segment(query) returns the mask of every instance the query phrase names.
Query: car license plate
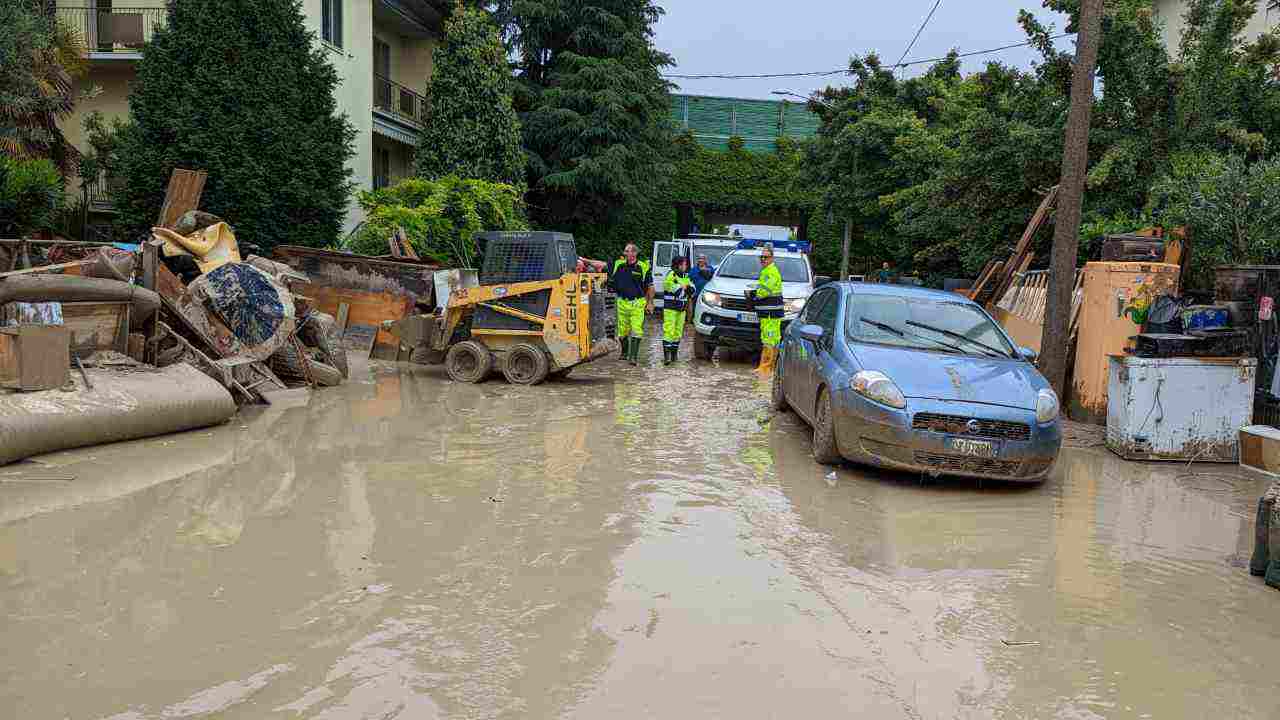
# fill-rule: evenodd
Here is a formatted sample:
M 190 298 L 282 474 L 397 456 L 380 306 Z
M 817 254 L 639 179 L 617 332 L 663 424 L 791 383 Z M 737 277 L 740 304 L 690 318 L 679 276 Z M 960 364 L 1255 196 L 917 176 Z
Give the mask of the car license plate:
M 944 441 L 945 448 L 958 454 L 970 457 L 990 459 L 996 457 L 998 449 L 997 444 L 991 441 L 977 440 L 967 438 L 947 437 Z
M 738 313 L 737 318 L 739 322 L 749 322 L 753 323 L 758 321 L 756 313 Z

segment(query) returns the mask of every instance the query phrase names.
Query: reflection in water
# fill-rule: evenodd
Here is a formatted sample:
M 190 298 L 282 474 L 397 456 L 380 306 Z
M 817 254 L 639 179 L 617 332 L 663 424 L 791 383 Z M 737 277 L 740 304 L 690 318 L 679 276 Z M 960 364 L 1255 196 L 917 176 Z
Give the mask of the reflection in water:
M 1269 668 L 1280 633 L 1273 622 L 1276 596 L 1239 567 L 1251 548 L 1252 506 L 1264 483 L 1250 478 L 1185 474 L 1183 467 L 1125 463 L 1104 452 L 1067 452 L 1052 480 L 1040 487 L 1006 487 L 818 466 L 811 459 L 808 428 L 790 413 L 772 419 L 746 365 L 691 363 L 634 369 L 610 361 L 581 368 L 568 380 L 533 388 L 449 383 L 438 369 L 377 367 L 343 388 L 315 394 L 305 407 L 251 412 L 216 430 L 55 455 L 47 460 L 78 479 L 60 486 L 0 484 L 0 630 L 8 648 L 0 662 L 0 717 L 263 718 L 837 717 L 852 714 L 890 718 L 1273 716 L 1280 679 Z

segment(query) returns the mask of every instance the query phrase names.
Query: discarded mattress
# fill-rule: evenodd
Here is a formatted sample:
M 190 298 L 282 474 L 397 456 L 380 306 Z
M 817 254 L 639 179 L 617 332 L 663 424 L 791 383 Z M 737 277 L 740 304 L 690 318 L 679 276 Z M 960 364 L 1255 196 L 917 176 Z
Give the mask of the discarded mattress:
M 216 382 L 185 362 L 161 369 L 133 370 L 86 369 L 94 389 L 86 389 L 78 373 L 71 373 L 78 387 L 73 391 L 52 390 L 29 393 L 0 393 L 0 466 L 46 452 L 148 437 L 204 427 L 224 422 L 236 413 L 237 407 L 229 392 Z

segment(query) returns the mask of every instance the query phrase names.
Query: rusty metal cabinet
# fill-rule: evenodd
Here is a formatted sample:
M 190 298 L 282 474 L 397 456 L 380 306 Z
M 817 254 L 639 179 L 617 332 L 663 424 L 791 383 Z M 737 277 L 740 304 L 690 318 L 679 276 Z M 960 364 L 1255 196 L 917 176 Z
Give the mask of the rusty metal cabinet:
M 1159 295 L 1177 293 L 1180 267 L 1174 263 L 1090 262 L 1084 266 L 1082 284 L 1082 300 L 1073 377 L 1068 405 L 1069 415 L 1073 420 L 1102 424 L 1107 420 L 1107 408 L 1109 360 L 1110 355 L 1123 354 L 1130 338 L 1138 333 L 1147 308 Z
M 1106 444 L 1112 451 L 1129 460 L 1168 460 L 1234 463 L 1239 458 L 1239 430 L 1251 424 L 1257 366 L 1257 361 L 1251 358 L 1202 358 L 1194 357 L 1146 358 L 1113 356 L 1109 360 L 1109 390 Z

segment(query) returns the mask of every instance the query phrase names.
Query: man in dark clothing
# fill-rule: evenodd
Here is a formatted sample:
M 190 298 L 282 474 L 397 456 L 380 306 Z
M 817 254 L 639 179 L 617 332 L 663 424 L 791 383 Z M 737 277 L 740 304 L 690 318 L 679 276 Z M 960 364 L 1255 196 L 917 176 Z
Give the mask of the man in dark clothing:
M 688 305 L 689 319 L 691 323 L 695 312 L 696 300 L 706 285 L 712 278 L 715 272 L 715 267 L 709 265 L 705 254 L 697 256 L 696 264 L 691 268 L 689 275 L 694 287 L 693 295 Z
M 644 332 L 644 318 L 646 309 L 652 314 L 654 291 L 651 269 L 647 262 L 638 259 L 638 248 L 633 244 L 627 244 L 623 256 L 615 261 L 609 276 L 609 286 L 616 294 L 618 321 L 617 333 L 622 349 L 622 357 L 634 365 L 638 365 L 638 355 Z

